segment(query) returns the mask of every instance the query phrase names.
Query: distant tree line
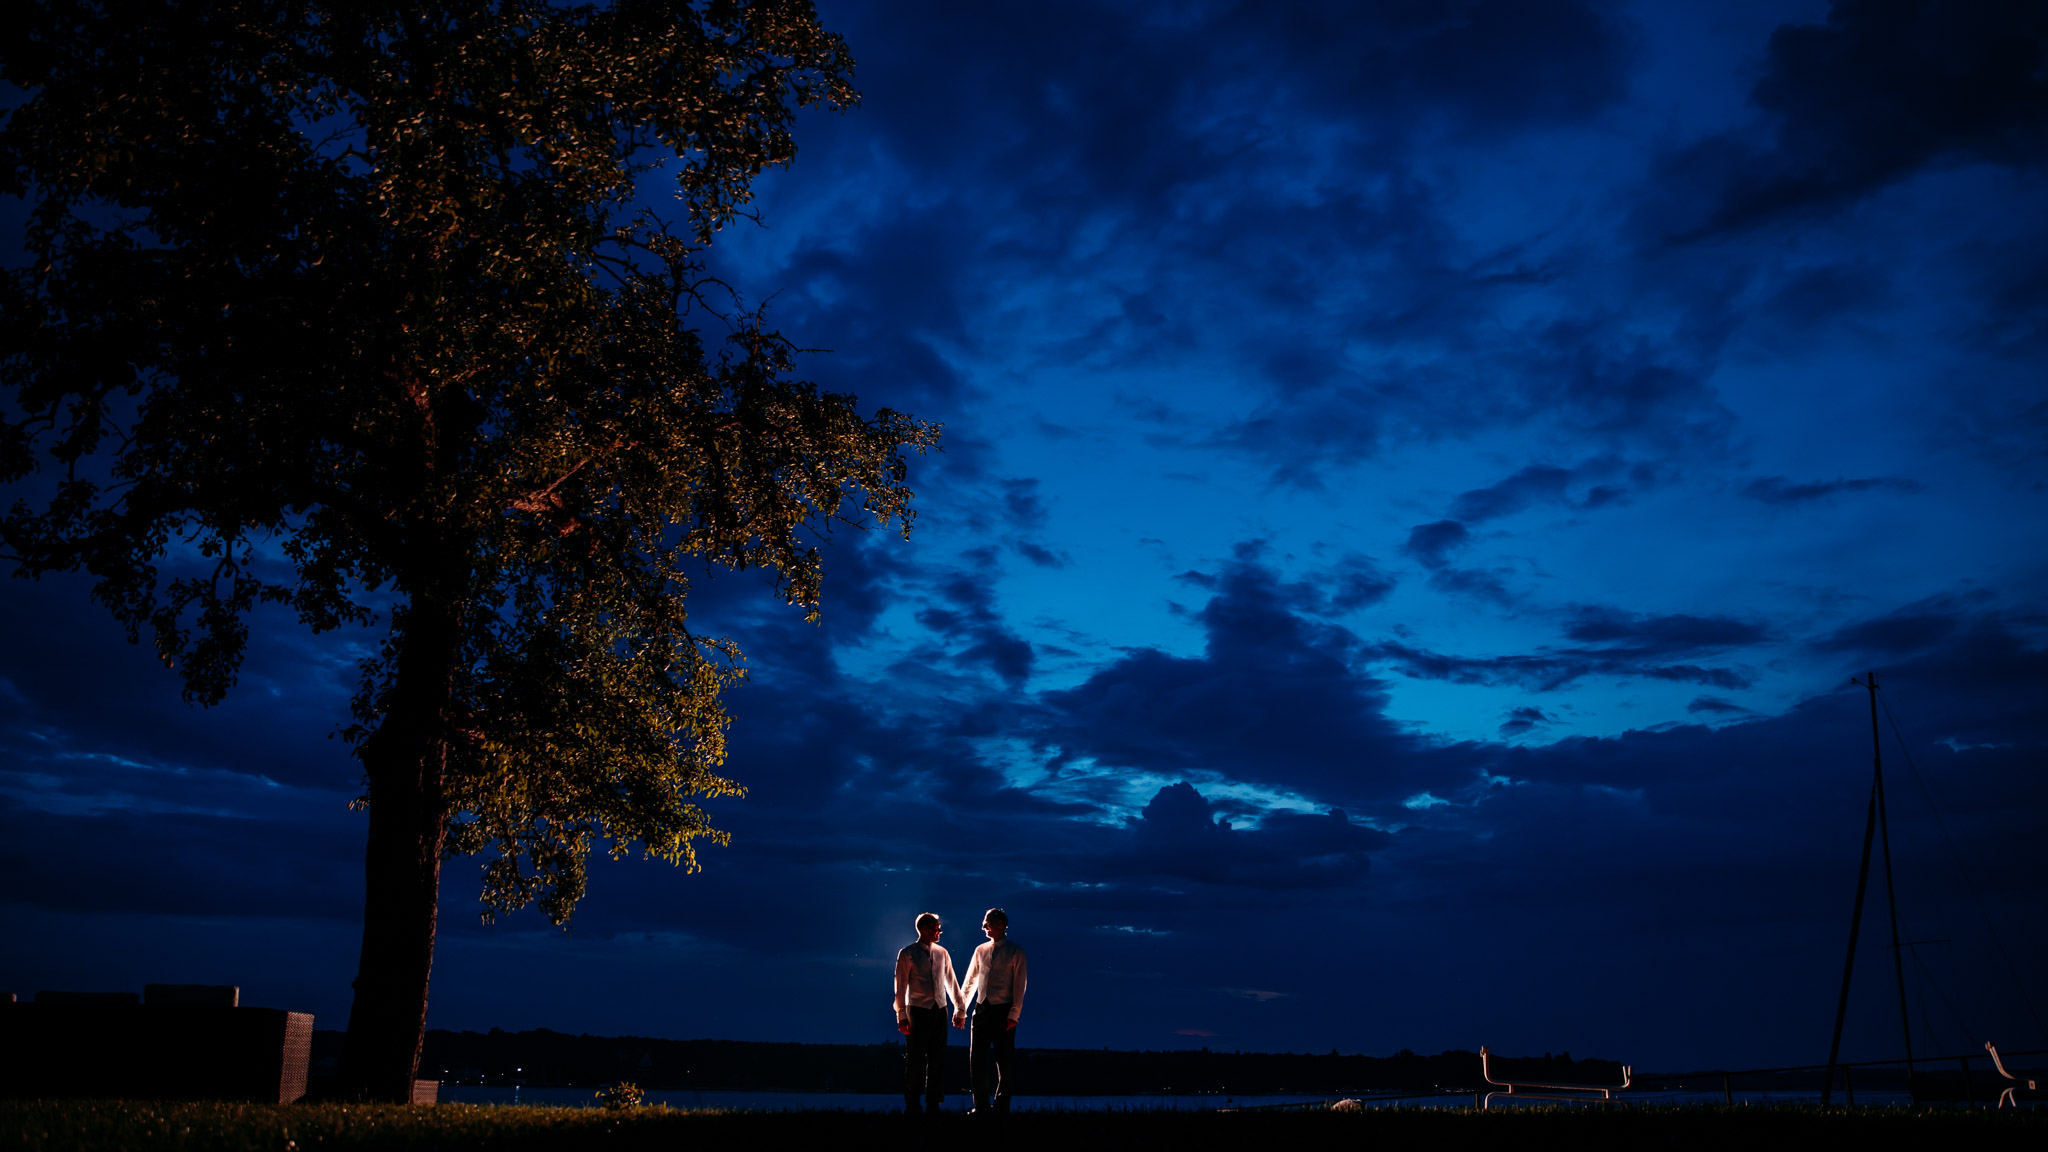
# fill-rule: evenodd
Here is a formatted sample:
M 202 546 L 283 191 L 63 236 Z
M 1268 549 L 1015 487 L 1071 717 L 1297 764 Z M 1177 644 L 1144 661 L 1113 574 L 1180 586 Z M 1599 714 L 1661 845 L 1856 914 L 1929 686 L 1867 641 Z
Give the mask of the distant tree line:
M 900 1091 L 903 1050 L 900 1044 L 837 1045 L 570 1035 L 546 1030 L 478 1033 L 429 1030 L 420 1063 L 420 1076 L 454 1081 L 590 1088 L 625 1080 L 645 1088 L 741 1091 L 885 1092 Z M 1479 1057 L 1461 1049 L 1425 1056 L 1405 1049 L 1391 1056 L 1179 1050 L 1019 1049 L 1022 1082 L 1031 1095 L 1115 1095 L 1174 1092 L 1254 1095 L 1284 1093 L 1335 1094 L 1373 1090 L 1471 1090 L 1481 1083 Z M 1497 1075 L 1581 1083 L 1617 1083 L 1621 1065 L 1604 1059 L 1575 1060 L 1564 1054 L 1496 1061 Z M 966 1045 L 948 1045 L 952 1084 L 967 1086 Z M 315 1060 L 338 1048 L 340 1032 L 316 1034 Z

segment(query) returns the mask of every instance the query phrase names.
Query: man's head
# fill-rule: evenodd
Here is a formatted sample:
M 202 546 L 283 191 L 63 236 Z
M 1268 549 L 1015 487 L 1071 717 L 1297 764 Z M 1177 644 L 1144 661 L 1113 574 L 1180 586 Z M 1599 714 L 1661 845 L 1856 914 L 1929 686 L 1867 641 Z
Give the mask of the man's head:
M 990 940 L 997 941 L 1003 940 L 1007 933 L 1008 919 L 1006 912 L 1000 908 L 991 908 L 985 914 L 981 927 Z
M 927 912 L 917 916 L 915 923 L 919 943 L 928 944 L 936 942 L 942 933 L 943 929 L 940 917 L 935 914 Z

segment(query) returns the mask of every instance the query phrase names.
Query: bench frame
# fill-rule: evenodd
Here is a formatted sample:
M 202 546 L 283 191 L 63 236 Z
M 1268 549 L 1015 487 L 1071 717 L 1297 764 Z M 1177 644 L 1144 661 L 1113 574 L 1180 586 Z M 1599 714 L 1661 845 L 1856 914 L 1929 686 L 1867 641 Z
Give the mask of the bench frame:
M 1620 1085 L 1559 1084 L 1519 1081 L 1500 1081 L 1492 1076 L 1490 1066 L 1491 1051 L 1482 1045 L 1480 1052 L 1484 1082 L 1505 1090 L 1486 1093 L 1481 1107 L 1490 1107 L 1496 1097 L 1519 1099 L 1600 1103 L 1615 1103 L 1614 1093 L 1629 1087 L 1632 1082 L 1632 1067 L 1624 1066 Z
M 2023 1087 L 2030 1092 L 2038 1091 L 2037 1082 L 2031 1079 L 2021 1079 L 2004 1068 L 2002 1061 L 1993 1043 L 1986 1041 L 1985 1048 L 1992 1058 L 1995 1068 L 2001 1076 L 2014 1083 L 2005 1087 L 1999 1098 L 1996 1107 L 2001 1109 L 2009 1105 L 2017 1109 L 2020 1106 L 2015 1093 Z

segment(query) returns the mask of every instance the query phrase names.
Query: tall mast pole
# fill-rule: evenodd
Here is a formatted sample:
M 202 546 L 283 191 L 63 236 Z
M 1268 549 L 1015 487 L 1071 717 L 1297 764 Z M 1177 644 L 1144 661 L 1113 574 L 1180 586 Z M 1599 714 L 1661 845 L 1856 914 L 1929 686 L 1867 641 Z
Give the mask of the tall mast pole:
M 1882 773 L 1877 708 L 1878 681 L 1874 671 L 1869 673 L 1866 685 L 1869 694 L 1873 740 L 1874 774 L 1874 789 L 1883 854 L 1895 974 L 1904 1048 L 1909 1077 L 1908 1084 L 1910 1094 L 1915 1071 L 1906 992 L 1903 976 L 1903 958 L 1899 935 L 1895 892 Z
M 1830 1105 L 1832 1089 L 1849 999 L 1850 987 L 1869 875 L 1870 862 L 1878 815 L 1878 791 L 1873 781 L 1867 817 L 1847 951 L 1838 1004 L 1838 1008 L 1823 1089 L 1822 1107 Z
M 1907 1002 L 1903 977 L 1903 959 L 1898 935 L 1896 900 L 1883 789 L 1881 751 L 1877 714 L 1878 679 L 1873 671 L 1863 680 L 1852 680 L 1868 689 L 1873 740 L 1873 774 L 1850 933 L 1822 1099 L 1823 1107 L 1829 1106 L 1847 1009 L 1862 915 L 1867 891 L 1873 842 L 1882 834 L 1893 956 L 1910 1089 L 1914 1070 Z

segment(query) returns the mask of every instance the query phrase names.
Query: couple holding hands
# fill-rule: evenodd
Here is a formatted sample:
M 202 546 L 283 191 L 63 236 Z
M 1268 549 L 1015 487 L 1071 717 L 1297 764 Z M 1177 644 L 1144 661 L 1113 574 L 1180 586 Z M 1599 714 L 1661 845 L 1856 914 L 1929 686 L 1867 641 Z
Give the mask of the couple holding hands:
M 895 968 L 892 1005 L 899 1032 L 908 1036 L 904 1092 L 906 1113 L 938 1112 L 943 1101 L 949 1001 L 952 1027 L 968 1026 L 969 1002 L 977 999 L 969 1034 L 969 1062 L 976 1114 L 1009 1111 L 1016 1029 L 1028 978 L 1024 950 L 1007 936 L 1008 916 L 1001 908 L 991 908 L 980 925 L 989 940 L 976 948 L 964 982 L 956 980 L 949 954 L 938 942 L 944 930 L 939 916 L 928 912 L 916 918 L 917 941 L 899 950 Z

